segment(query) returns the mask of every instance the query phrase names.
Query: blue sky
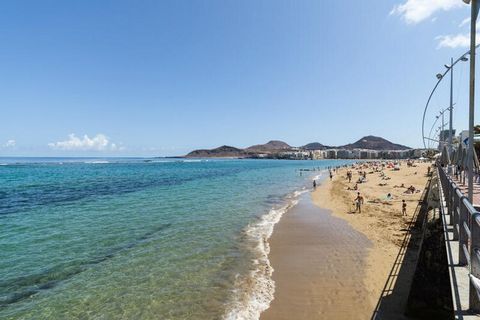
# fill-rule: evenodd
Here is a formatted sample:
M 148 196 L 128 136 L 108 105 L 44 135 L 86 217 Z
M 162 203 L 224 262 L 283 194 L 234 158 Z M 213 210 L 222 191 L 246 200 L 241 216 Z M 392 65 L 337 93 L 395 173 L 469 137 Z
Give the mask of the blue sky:
M 0 2 L 0 102 L 1 109 L 0 156 L 52 156 L 131 155 L 146 156 L 181 155 L 195 148 L 209 148 L 225 144 L 244 147 L 277 138 L 295 146 L 315 141 L 331 145 L 345 144 L 371 134 L 414 147 L 421 147 L 421 117 L 426 99 L 436 81 L 435 74 L 443 70 L 443 65 L 467 50 L 469 25 L 464 19 L 469 17 L 469 7 L 460 0 L 270 1 L 121 1 L 2 1 Z M 468 62 L 455 69 L 455 128 L 466 128 L 468 114 Z M 448 85 L 444 83 L 433 100 L 428 117 L 429 127 L 437 111 L 448 104 Z

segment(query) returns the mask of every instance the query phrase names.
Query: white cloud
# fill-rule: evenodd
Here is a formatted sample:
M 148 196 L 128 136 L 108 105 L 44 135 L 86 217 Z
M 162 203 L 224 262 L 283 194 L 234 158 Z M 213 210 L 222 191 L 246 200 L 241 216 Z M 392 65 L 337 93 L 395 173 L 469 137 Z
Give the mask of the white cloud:
M 8 148 L 12 148 L 16 146 L 16 141 L 12 139 L 8 140 L 4 145 L 4 147 Z
M 406 0 L 405 3 L 396 5 L 393 8 L 390 13 L 390 15 L 397 15 L 401 17 L 407 24 L 415 24 L 420 22 L 432 16 L 435 12 L 440 11 L 447 11 L 456 8 L 460 7 L 465 4 L 460 0 Z
M 472 18 L 468 17 L 463 20 L 462 21 L 459 25 L 459 27 L 461 27 L 465 26 L 470 23 L 471 19 Z
M 435 39 L 439 41 L 437 47 L 437 49 L 444 48 L 469 48 L 470 44 L 470 35 L 469 33 L 463 34 L 459 33 L 461 34 L 451 35 L 441 35 L 436 37 Z M 479 34 L 477 33 L 476 38 L 478 44 L 479 37 Z
M 447 48 L 469 47 L 470 41 L 469 35 L 465 34 L 459 34 L 455 35 L 445 35 L 437 36 L 436 38 L 439 42 L 437 48 L 437 49 L 446 47 Z
M 108 137 L 102 134 L 98 134 L 91 138 L 86 135 L 81 138 L 72 133 L 69 136 L 68 140 L 51 143 L 48 144 L 49 147 L 56 150 L 65 150 L 70 151 L 74 150 L 81 151 L 120 151 L 125 149 L 125 148 L 116 144 L 111 142 Z

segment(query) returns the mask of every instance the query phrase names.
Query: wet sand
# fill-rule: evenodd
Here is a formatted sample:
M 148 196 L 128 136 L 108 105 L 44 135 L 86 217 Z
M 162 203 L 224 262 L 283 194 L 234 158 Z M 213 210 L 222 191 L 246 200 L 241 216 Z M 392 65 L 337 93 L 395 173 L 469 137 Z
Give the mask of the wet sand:
M 352 214 L 353 202 L 357 192 L 346 189 L 355 185 L 345 180 L 346 170 L 342 169 L 334 176 L 333 181 L 326 180 L 310 195 L 312 199 L 304 199 L 293 209 L 282 217 L 270 239 L 270 261 L 274 270 L 275 296 L 270 308 L 262 314 L 261 319 L 370 319 L 396 257 L 410 219 L 421 196 L 421 192 L 409 195 L 402 193 L 407 189 L 393 187 L 404 183 L 406 187 L 412 185 L 422 191 L 427 181 L 426 173 L 428 164 L 417 164 L 417 167 L 407 167 L 404 162 L 400 171 L 383 170 L 389 179 L 385 180 L 376 172 L 366 169 L 368 182 L 359 185 L 359 190 L 366 200 L 361 214 Z M 407 201 L 407 217 L 401 215 L 401 199 Z M 387 193 L 393 194 L 393 200 L 385 201 Z M 352 182 L 358 179 L 358 174 L 354 169 Z M 385 186 L 378 185 L 385 182 Z
M 276 285 L 275 297 L 269 309 L 262 314 L 261 319 L 355 319 L 359 311 L 365 309 L 365 300 L 366 292 L 360 285 L 364 276 L 364 268 L 367 249 L 372 243 L 362 234 L 356 231 L 344 220 L 334 217 L 326 210 L 322 210 L 313 204 L 310 194 L 305 194 L 297 206 L 287 213 L 276 226 L 273 234 L 269 241 L 271 250 L 269 256 L 270 262 L 274 269 L 273 278 Z

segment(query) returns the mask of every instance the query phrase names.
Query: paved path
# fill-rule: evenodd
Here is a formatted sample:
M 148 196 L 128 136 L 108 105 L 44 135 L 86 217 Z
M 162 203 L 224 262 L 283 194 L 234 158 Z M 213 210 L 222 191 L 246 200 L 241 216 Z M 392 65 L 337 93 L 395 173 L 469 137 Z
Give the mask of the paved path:
M 455 176 L 451 176 L 453 180 L 462 193 L 467 196 L 468 192 L 467 177 L 465 177 L 465 184 L 463 183 L 463 179 L 456 179 Z M 474 186 L 473 205 L 478 208 L 480 205 L 480 183 L 474 183 Z

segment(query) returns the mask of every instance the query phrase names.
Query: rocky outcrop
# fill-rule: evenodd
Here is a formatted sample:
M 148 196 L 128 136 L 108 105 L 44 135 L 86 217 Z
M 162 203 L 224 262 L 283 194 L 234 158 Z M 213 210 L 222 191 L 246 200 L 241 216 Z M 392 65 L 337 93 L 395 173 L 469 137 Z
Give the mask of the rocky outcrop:
M 383 138 L 374 136 L 366 136 L 353 143 L 338 147 L 342 149 L 360 149 L 381 150 L 407 150 L 412 148 L 402 145 L 393 143 Z
M 246 151 L 258 153 L 268 153 L 282 151 L 287 151 L 292 149 L 292 147 L 286 143 L 282 141 L 276 140 L 272 140 L 264 144 L 262 144 L 251 146 L 245 149 Z
M 247 157 L 252 154 L 250 154 L 244 150 L 229 146 L 225 145 L 214 149 L 205 149 L 195 150 L 186 155 L 187 158 L 207 158 L 212 157 L 227 158 L 225 157 L 242 158 Z

